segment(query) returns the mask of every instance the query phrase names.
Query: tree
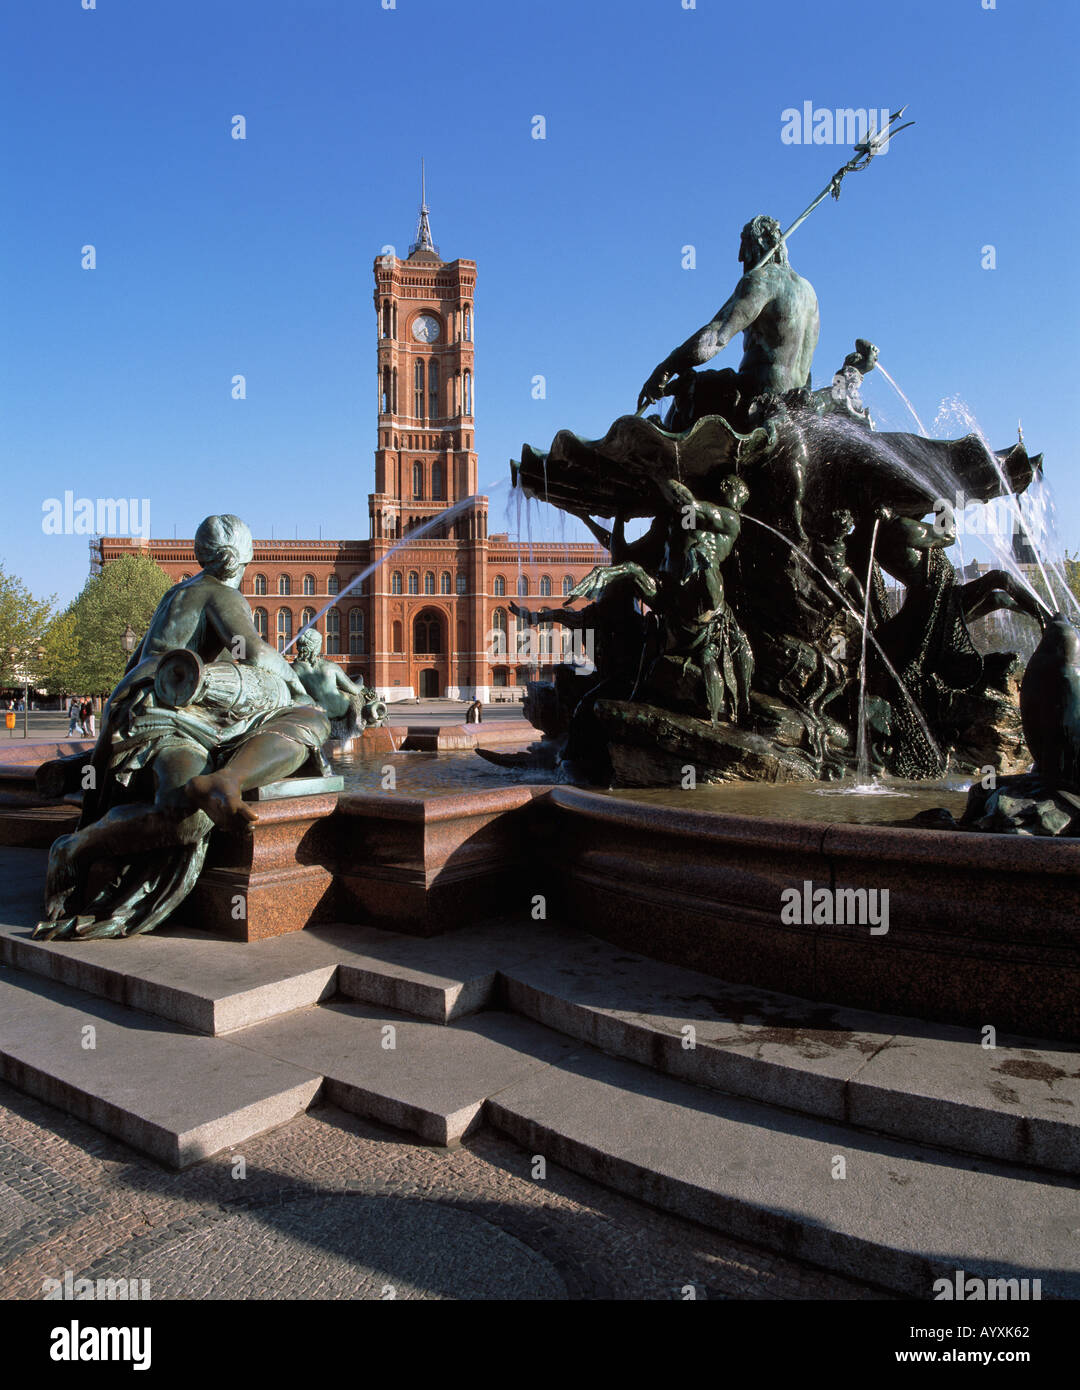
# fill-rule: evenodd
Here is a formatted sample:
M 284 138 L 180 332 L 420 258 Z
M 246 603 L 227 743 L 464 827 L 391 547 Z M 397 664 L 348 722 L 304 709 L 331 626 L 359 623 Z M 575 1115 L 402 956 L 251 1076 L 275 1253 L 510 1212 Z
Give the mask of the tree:
M 20 685 L 26 673 L 35 680 L 37 664 L 36 653 L 41 646 L 52 615 L 55 595 L 43 600 L 37 600 L 19 579 L 6 573 L 0 564 L 0 685 Z M 16 648 L 16 655 L 12 656 L 12 648 Z
M 41 667 L 41 683 L 46 690 L 55 695 L 83 694 L 78 656 L 78 633 L 74 602 L 69 607 L 52 619 L 42 644 L 45 654 Z
M 141 640 L 163 595 L 172 586 L 169 576 L 146 554 L 125 555 L 107 564 L 100 574 L 91 577 L 75 601 L 53 621 L 45 640 L 47 688 L 53 693 L 67 693 L 108 695 L 120 679 L 128 659 L 122 641 L 125 630 L 129 625 Z

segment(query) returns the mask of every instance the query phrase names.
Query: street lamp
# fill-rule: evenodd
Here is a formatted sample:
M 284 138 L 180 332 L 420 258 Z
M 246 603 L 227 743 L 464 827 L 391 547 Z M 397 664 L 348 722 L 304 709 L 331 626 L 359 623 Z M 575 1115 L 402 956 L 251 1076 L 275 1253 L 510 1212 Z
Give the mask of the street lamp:
M 122 645 L 125 652 L 129 656 L 135 649 L 138 644 L 138 634 L 127 624 L 121 639 Z
M 40 646 L 35 649 L 26 648 L 21 649 L 13 645 L 9 649 L 12 665 L 16 666 L 21 660 L 23 664 L 22 671 L 22 682 L 24 686 L 23 725 L 24 740 L 28 738 L 29 687 L 29 673 L 25 662 L 34 656 L 39 664 L 45 659 L 46 653 Z

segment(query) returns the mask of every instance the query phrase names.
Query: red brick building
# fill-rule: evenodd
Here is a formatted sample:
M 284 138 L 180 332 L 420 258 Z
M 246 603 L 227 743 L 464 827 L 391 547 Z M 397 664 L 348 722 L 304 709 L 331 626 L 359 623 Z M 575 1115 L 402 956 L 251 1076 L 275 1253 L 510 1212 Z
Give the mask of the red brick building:
M 560 604 L 572 585 L 607 555 L 592 543 L 512 543 L 506 534 L 488 535 L 488 499 L 477 495 L 478 463 L 474 445 L 476 263 L 464 259 L 444 263 L 432 241 L 426 203 L 422 202 L 417 237 L 406 260 L 387 253 L 374 261 L 378 431 L 373 492 L 369 496 L 370 540 L 258 540 L 243 582 L 260 633 L 283 650 L 329 604 L 314 624 L 323 636 L 325 654 L 339 661 L 351 677 L 373 686 L 385 700 L 438 696 L 488 700 L 494 691 L 518 688 L 547 664 L 569 654 L 570 635 L 559 628 L 523 629 L 508 610 L 512 600 L 531 608 Z M 195 572 L 192 542 L 99 537 L 92 542 L 93 568 L 141 546 L 176 580 Z

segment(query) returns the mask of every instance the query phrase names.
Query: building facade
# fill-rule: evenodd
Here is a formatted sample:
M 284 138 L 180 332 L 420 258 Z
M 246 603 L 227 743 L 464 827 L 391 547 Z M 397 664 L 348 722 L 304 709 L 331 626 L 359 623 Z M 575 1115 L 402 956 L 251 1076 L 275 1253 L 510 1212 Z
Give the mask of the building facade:
M 324 653 L 388 700 L 440 697 L 487 700 L 515 694 L 547 665 L 582 651 L 563 628 L 520 624 L 509 609 L 512 602 L 528 608 L 560 606 L 572 586 L 608 554 L 594 543 L 540 543 L 525 547 L 504 533 L 488 534 L 488 498 L 478 495 L 478 460 L 475 448 L 475 263 L 469 260 L 442 261 L 431 237 L 428 208 L 422 199 L 417 235 L 406 259 L 384 254 L 374 261 L 377 374 L 377 441 L 367 540 L 258 540 L 242 586 L 261 636 L 288 652 L 302 627 L 314 624 L 323 637 Z M 193 542 L 97 537 L 91 543 L 93 569 L 137 548 L 149 553 L 176 581 L 195 572 Z

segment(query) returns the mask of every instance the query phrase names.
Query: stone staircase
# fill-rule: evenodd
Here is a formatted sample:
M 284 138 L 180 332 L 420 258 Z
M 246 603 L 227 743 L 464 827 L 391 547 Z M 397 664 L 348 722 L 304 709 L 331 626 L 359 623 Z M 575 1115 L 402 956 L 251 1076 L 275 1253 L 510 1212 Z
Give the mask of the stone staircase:
M 435 1144 L 452 1144 L 487 1123 L 528 1150 L 644 1201 L 770 1249 L 912 1297 L 928 1298 L 938 1277 L 1039 1278 L 1043 1297 L 1080 1297 L 1080 1049 L 1000 1035 L 992 1049 L 972 1030 L 809 1003 L 650 961 L 559 925 L 496 919 L 428 940 L 370 928 L 331 926 L 247 944 L 179 928 L 127 942 L 35 943 L 28 938 L 38 907 L 44 854 L 8 849 L 0 942 L 0 1076 L 172 1166 L 183 1167 L 287 1121 L 321 1098 Z

